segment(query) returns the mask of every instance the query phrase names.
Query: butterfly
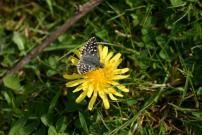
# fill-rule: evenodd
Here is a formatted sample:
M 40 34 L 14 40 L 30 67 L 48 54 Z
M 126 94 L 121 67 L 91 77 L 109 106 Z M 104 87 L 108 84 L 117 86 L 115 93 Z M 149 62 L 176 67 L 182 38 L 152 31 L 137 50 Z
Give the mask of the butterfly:
M 79 62 L 78 60 L 77 69 L 79 74 L 84 74 L 94 70 L 98 68 L 102 68 L 104 64 L 100 63 L 100 58 L 98 46 L 96 40 L 96 39 L 97 38 L 93 37 L 89 39 L 85 45 L 81 50 L 80 54 L 81 54 Z

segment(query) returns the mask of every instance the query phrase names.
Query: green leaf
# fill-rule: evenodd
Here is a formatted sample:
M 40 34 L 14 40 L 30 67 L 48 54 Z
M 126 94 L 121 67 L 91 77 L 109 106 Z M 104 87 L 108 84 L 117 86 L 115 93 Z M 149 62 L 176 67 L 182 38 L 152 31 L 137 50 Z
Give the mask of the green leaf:
M 127 99 L 127 104 L 130 106 L 136 104 L 137 102 L 137 100 L 133 99 L 129 99 L 128 101 Z
M 6 101 L 8 105 L 8 106 L 12 107 L 12 101 L 13 103 L 12 98 L 14 97 L 8 94 L 10 93 L 6 92 L 2 92 L 2 94 L 4 97 L 4 98 Z
M 46 2 L 48 5 L 50 11 L 53 16 L 53 1 L 51 0 L 46 0 Z
M 0 77 L 2 77 L 7 71 L 4 69 L 0 69 Z
M 48 110 L 48 114 L 52 113 L 56 105 L 58 99 L 60 95 L 60 91 L 58 91 L 50 103 L 49 109 Z
M 168 61 L 169 59 L 169 57 L 167 53 L 164 49 L 162 49 L 159 54 L 159 56 L 163 59 Z
M 45 114 L 47 115 L 40 116 L 42 117 L 40 118 L 42 122 L 45 126 L 50 126 L 51 124 L 52 123 L 50 118 L 49 115 Z
M 185 2 L 181 0 L 170 0 L 170 1 L 173 7 L 174 6 L 178 6 L 184 4 Z
M 79 114 L 79 119 L 82 127 L 86 135 L 87 134 L 88 135 L 89 134 L 86 122 L 84 117 L 82 113 L 80 111 Z
M 50 126 L 48 130 L 48 135 L 58 135 L 58 134 L 54 126 Z
M 47 130 L 45 126 L 42 125 L 38 127 L 35 133 L 35 135 L 43 135 L 47 134 Z
M 57 57 L 55 56 L 56 57 L 51 56 L 49 57 L 48 58 L 48 62 L 49 66 L 52 66 L 50 67 L 54 69 L 56 67 L 58 60 L 57 62 Z
M 57 71 L 53 70 L 50 69 L 49 71 L 48 69 L 46 73 L 48 77 L 50 77 L 58 73 Z
M 9 135 L 21 135 L 21 133 L 25 124 L 26 124 L 27 120 L 26 118 L 20 118 L 22 119 L 18 119 L 11 128 L 8 134 Z
M 23 86 L 21 86 L 19 77 L 16 75 L 8 75 L 4 77 L 3 80 L 4 85 L 9 88 L 13 90 L 16 94 L 20 94 L 24 93 L 24 89 Z
M 137 15 L 136 14 L 132 14 L 131 16 L 133 19 L 133 25 L 136 26 L 139 24 L 139 19 Z
M 66 117 L 64 116 L 61 117 L 61 119 L 60 117 L 56 123 L 56 128 L 58 132 L 64 132 L 68 125 L 68 122 Z
M 197 91 L 197 95 L 200 95 L 198 96 L 202 95 L 202 87 L 199 87 Z
M 183 121 L 186 127 L 187 127 L 191 128 L 195 135 L 201 135 L 202 131 L 202 121 L 200 120 L 192 120 L 188 121 Z
M 27 123 L 22 129 L 20 132 L 20 135 L 26 135 L 30 134 L 35 130 L 36 130 L 37 127 L 40 123 L 40 121 L 36 120 L 28 123 L 27 121 Z
M 134 1 L 132 0 L 127 0 L 125 1 L 127 5 L 128 4 L 130 7 L 134 7 L 133 6 Z
M 108 31 L 104 29 L 103 30 L 96 32 L 96 36 L 102 39 L 103 40 L 107 38 L 108 36 Z
M 70 135 L 67 133 L 58 133 L 58 135 Z
M 0 131 L 0 135 L 4 135 L 6 134 L 2 131 Z
M 15 43 L 22 54 L 24 55 L 25 53 L 24 48 L 25 50 L 24 44 L 25 46 L 25 40 L 23 36 L 18 32 L 14 32 L 13 37 L 12 39 L 14 43 Z
M 16 101 L 12 93 L 13 92 L 7 91 L 1 93 L 3 94 L 3 95 L 8 105 L 8 106 L 12 108 L 12 110 L 16 116 L 21 117 L 19 116 L 23 116 L 23 114 L 21 110 L 16 106 Z

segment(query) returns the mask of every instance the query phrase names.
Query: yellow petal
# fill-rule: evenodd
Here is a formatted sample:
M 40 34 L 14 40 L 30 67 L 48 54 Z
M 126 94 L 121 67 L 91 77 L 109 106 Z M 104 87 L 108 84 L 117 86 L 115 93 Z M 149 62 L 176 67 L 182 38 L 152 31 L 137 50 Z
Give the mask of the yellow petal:
M 109 95 L 110 99 L 114 100 L 115 102 L 117 99 L 117 98 L 113 96 L 114 95 L 110 93 Z
M 99 52 L 102 52 L 102 45 L 98 45 Z
M 89 85 L 88 92 L 87 91 L 87 96 L 90 98 L 92 94 L 94 89 L 93 86 L 94 85 Z
M 85 82 L 82 84 L 83 90 L 88 90 L 89 84 L 89 83 L 86 79 Z
M 108 83 L 114 86 L 116 86 L 120 85 L 118 82 L 114 81 L 108 81 Z
M 97 92 L 95 90 L 94 93 L 89 103 L 88 108 L 90 110 L 94 109 L 93 108 L 93 106 L 96 100 L 97 96 Z
M 116 86 L 116 87 L 121 85 L 121 84 L 115 81 L 109 81 L 108 83 L 112 85 L 112 86 Z
M 129 92 L 129 88 L 128 90 L 124 85 L 118 85 L 117 88 L 124 92 Z
M 109 61 L 109 63 L 108 64 L 114 68 L 117 69 L 117 68 L 120 64 L 122 61 L 121 57 L 120 59 L 119 59 L 115 61 Z
M 72 75 L 68 75 L 66 72 L 63 76 L 65 79 L 70 79 L 68 80 L 72 79 L 71 80 L 82 78 L 82 75 L 74 73 Z
M 116 91 L 117 92 L 113 93 L 115 95 L 119 97 L 123 97 L 124 96 Z
M 107 97 L 105 93 L 101 91 L 99 91 L 99 96 L 102 98 L 105 109 L 109 109 L 110 107 L 110 105 Z
M 129 92 L 129 88 L 128 90 L 124 85 L 122 85 L 117 82 L 113 81 L 109 81 L 108 83 L 112 85 L 117 87 L 119 89 L 124 92 Z M 109 88 L 112 89 L 114 88 Z
M 77 65 L 79 60 L 76 58 L 72 56 L 70 56 L 70 59 L 73 65 Z
M 106 54 L 108 55 L 104 58 L 106 59 L 102 59 L 101 57 L 101 62 L 105 64 L 106 65 L 110 63 L 110 61 L 109 61 L 111 57 L 112 57 L 114 53 L 113 52 L 109 52 L 109 54 Z
M 124 79 L 129 77 L 129 75 L 115 75 L 113 78 L 113 80 L 119 80 Z
M 129 68 L 125 68 L 121 69 L 117 69 L 113 72 L 115 72 L 115 74 L 123 74 L 129 71 Z
M 110 93 L 115 95 L 119 97 L 123 97 L 123 95 L 119 93 L 113 88 L 108 88 L 108 90 Z
M 66 87 L 73 87 L 78 85 L 84 82 L 84 79 L 80 79 L 78 80 L 71 81 L 67 83 L 66 82 Z
M 114 64 L 115 67 L 117 67 L 121 64 L 122 60 L 121 58 L 117 60 Z
M 79 50 L 75 50 L 74 55 L 75 53 L 77 57 L 80 58 L 80 51 Z
M 110 61 L 111 63 L 115 63 L 120 59 L 121 55 L 120 53 L 116 54 Z
M 74 93 L 79 91 L 82 90 L 83 87 L 84 86 L 80 85 L 72 92 Z
M 104 46 L 102 51 L 100 55 L 101 57 L 101 59 L 105 59 L 106 55 L 107 57 L 108 51 L 108 47 Z
M 80 103 L 86 96 L 87 92 L 85 91 L 83 91 L 76 100 L 77 103 Z

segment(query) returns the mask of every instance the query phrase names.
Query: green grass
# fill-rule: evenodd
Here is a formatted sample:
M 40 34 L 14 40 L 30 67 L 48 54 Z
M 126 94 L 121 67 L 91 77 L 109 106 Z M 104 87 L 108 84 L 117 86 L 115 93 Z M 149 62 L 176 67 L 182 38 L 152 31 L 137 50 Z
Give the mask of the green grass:
M 119 1 L 112 0 L 104 2 L 94 10 L 84 17 L 34 59 L 15 75 L 6 77 L 3 84 L 0 85 L 0 135 L 26 135 L 30 134 L 41 135 L 95 134 L 106 135 L 116 134 L 121 135 L 128 135 L 137 134 L 144 135 L 185 134 L 200 135 L 202 131 L 202 28 L 202 3 L 198 0 L 169 0 L 171 1 L 151 0 L 146 1 L 138 0 L 131 0 Z M 18 1 L 6 0 L 0 3 L 0 78 L 21 59 L 67 19 L 75 14 L 75 7 L 84 3 L 85 1 L 45 0 L 31 1 L 27 2 L 26 0 Z M 78 94 L 73 93 L 71 88 L 66 89 L 65 86 L 66 81 L 62 76 L 64 72 L 72 73 L 76 71 L 76 67 L 70 64 L 69 58 L 75 50 L 81 47 L 91 36 L 95 36 L 99 42 L 106 42 L 110 49 L 117 53 L 122 53 L 123 62 L 120 67 L 126 67 L 130 68 L 130 78 L 121 82 L 131 90 L 116 102 L 110 102 L 111 108 L 105 111 L 100 98 L 98 98 L 93 111 L 87 110 L 88 98 L 80 104 L 74 103 Z

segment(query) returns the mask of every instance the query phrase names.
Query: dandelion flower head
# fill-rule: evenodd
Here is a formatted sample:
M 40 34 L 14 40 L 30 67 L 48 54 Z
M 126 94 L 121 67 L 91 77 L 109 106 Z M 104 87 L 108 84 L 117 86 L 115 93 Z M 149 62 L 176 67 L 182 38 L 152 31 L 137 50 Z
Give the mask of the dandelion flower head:
M 122 61 L 120 52 L 114 55 L 114 53 L 113 52 L 109 51 L 107 46 L 103 46 L 99 45 L 98 48 L 99 49 L 100 61 L 104 66 L 101 68 L 96 68 L 95 70 L 88 72 L 84 74 L 73 73 L 72 76 L 66 73 L 62 76 L 66 79 L 71 81 L 66 82 L 66 87 L 76 87 L 73 92 L 78 92 L 80 91 L 81 93 L 76 100 L 77 103 L 80 103 L 86 97 L 90 98 L 90 100 L 88 106 L 88 110 L 92 110 L 98 96 L 102 99 L 104 106 L 105 109 L 109 109 L 110 107 L 109 101 L 108 97 L 109 98 L 114 101 L 118 100 L 117 99 L 116 97 L 123 97 L 123 94 L 120 92 L 129 92 L 128 88 L 118 82 L 119 80 L 124 79 L 130 77 L 128 76 L 130 75 L 126 74 L 129 70 L 128 68 L 124 68 L 120 69 L 118 67 Z M 77 57 L 71 56 L 71 61 L 75 67 L 78 63 L 80 58 L 80 53 L 81 52 L 77 51 L 74 53 L 78 56 Z

